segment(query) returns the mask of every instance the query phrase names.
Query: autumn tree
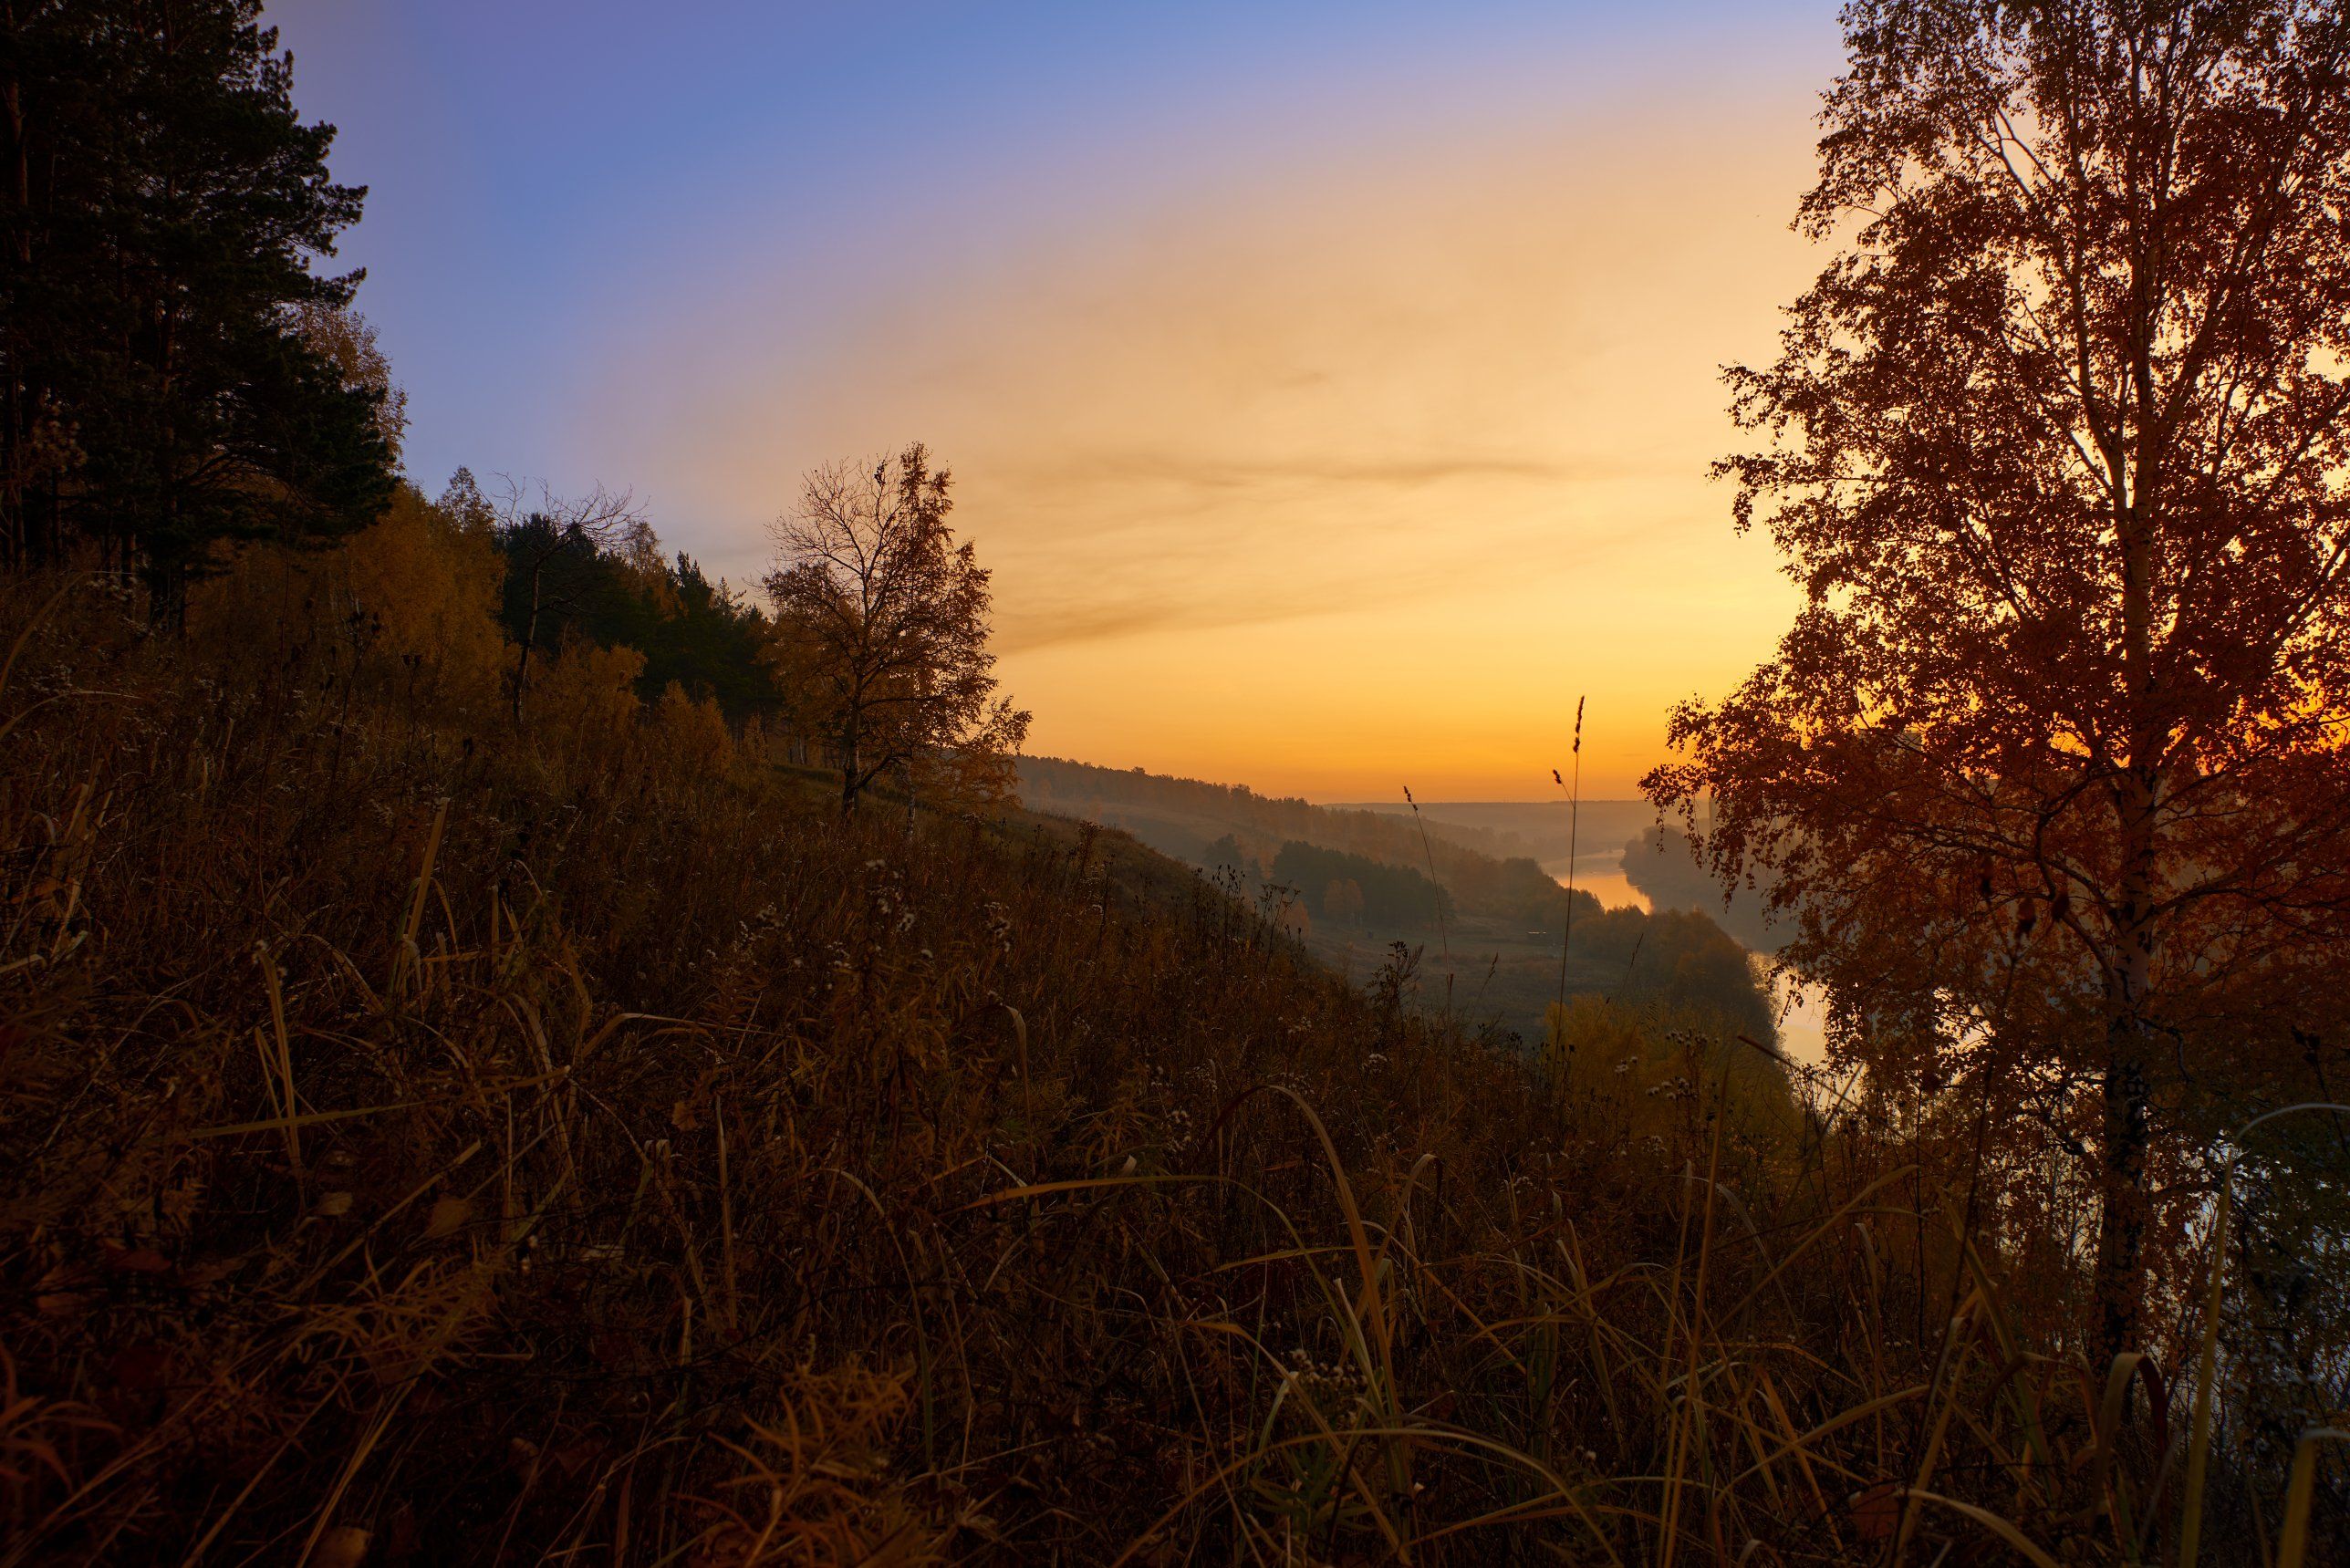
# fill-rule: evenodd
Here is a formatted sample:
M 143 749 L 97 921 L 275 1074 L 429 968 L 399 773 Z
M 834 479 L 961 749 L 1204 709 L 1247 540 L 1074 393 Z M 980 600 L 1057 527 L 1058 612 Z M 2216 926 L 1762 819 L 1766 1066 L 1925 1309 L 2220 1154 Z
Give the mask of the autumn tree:
M 380 348 L 375 327 L 355 308 L 310 298 L 293 307 L 289 314 L 296 334 L 315 356 L 331 369 L 342 387 L 368 397 L 373 403 L 372 426 L 390 463 L 398 465 L 409 421 L 406 390 L 393 379 L 390 361 Z
M 998 694 L 990 649 L 991 576 L 949 526 L 951 476 L 917 443 L 879 462 L 835 464 L 806 475 L 798 505 L 775 524 L 778 558 L 764 584 L 775 609 L 777 652 L 799 687 L 809 724 L 831 742 L 841 773 L 841 809 L 853 813 L 864 791 L 891 769 L 951 774 L 964 792 L 1008 788 L 1009 763 L 1024 738 L 1030 716 Z
M 453 528 L 466 536 L 494 539 L 500 523 L 498 509 L 486 493 L 468 466 L 458 467 L 436 504 Z
M 1801 925 L 1788 956 L 1829 990 L 1837 1048 L 1926 1089 L 1959 1082 L 2076 1152 L 2099 1199 L 2089 1343 L 2105 1353 L 2142 1341 L 2150 1221 L 2191 1203 L 2199 1160 L 2235 1116 L 2282 1091 L 2332 1012 L 2310 1002 L 2349 949 L 2350 766 L 2341 742 L 2350 702 L 2350 102 L 2339 5 L 1857 0 L 1844 12 L 1849 65 L 1825 99 L 1820 172 L 1798 226 L 1840 248 L 1792 311 L 1775 363 L 1730 371 L 1738 419 L 1764 442 L 1721 466 L 1738 484 L 1738 525 L 1763 523 L 1807 598 L 1775 655 L 1722 702 L 1680 708 L 1670 730 L 1684 756 L 1645 781 L 1659 804 L 1715 812 L 1702 851 L 1725 880 L 1759 875 Z

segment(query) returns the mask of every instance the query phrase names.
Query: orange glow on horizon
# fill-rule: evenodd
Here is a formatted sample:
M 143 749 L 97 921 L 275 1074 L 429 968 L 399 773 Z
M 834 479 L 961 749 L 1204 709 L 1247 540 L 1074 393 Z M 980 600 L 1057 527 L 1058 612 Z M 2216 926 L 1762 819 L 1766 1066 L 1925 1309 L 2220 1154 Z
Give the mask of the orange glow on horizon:
M 1201 180 L 1185 197 L 1107 192 L 983 257 L 894 250 L 841 298 L 805 301 L 757 278 L 644 328 L 641 354 L 612 367 L 591 398 L 597 429 L 628 431 L 611 472 L 673 473 L 662 514 L 763 520 L 789 504 L 800 472 L 824 459 L 925 440 L 958 475 L 957 524 L 994 570 L 1005 688 L 1036 715 L 1029 750 L 1320 798 L 1545 799 L 1579 693 L 1592 701 L 1583 778 L 1587 797 L 1623 797 L 1662 755 L 1667 710 L 1689 695 L 1718 696 L 1770 650 L 1796 603 L 1764 540 L 1737 538 L 1706 464 L 1742 443 L 1724 412 L 1719 366 L 1772 353 L 1777 314 L 1824 259 L 1785 227 L 1811 167 L 1809 99 L 1795 88 L 1696 117 L 1679 107 L 1617 106 L 1547 124 L 1504 119 L 1440 145 L 1408 137 Z M 751 524 L 705 556 L 739 580 L 757 571 L 765 546 Z

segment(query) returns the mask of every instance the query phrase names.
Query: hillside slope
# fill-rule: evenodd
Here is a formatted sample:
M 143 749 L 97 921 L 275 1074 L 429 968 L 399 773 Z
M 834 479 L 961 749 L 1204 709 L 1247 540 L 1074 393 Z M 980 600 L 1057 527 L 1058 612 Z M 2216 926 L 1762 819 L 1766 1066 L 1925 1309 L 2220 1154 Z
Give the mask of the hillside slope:
M 0 1544 L 14 1562 L 711 1564 L 993 1562 L 1659 1560 L 1669 1534 L 1786 1560 L 1851 1560 L 1882 1542 L 1876 1513 L 1835 1499 L 1918 1482 L 1919 1462 L 1866 1413 L 1967 1406 L 1924 1478 L 2095 1555 L 2095 1501 L 2149 1466 L 2064 1427 L 2020 1503 L 2001 1458 L 2027 1438 L 1995 1360 L 1956 1356 L 1938 1329 L 1966 1258 L 1933 1239 L 1968 1174 L 1967 1143 L 1805 1115 L 1758 1053 L 1586 999 L 1544 1063 L 1427 1013 L 1407 963 L 1341 981 L 1253 913 L 1123 836 L 1033 814 L 837 817 L 822 787 L 689 703 L 637 704 L 629 662 L 577 648 L 556 663 L 525 729 L 431 685 L 396 649 L 333 637 L 341 558 L 261 558 L 320 618 L 267 636 L 200 596 L 188 643 L 150 637 L 133 607 L 86 585 L 0 584 L 0 1370 L 7 1387 Z M 2037 1345 L 2073 1310 L 2072 1261 L 1998 1247 L 1963 1314 Z M 1920 1522 L 1920 1551 L 1974 1542 L 1980 1527 L 1954 1514 Z M 1755 1441 L 1795 1445 L 1833 1483 L 1753 1461 Z M 1702 1406 L 1675 1392 L 1690 1358 L 1708 1370 Z
M 1450 1207 L 1424 1217 L 1443 1249 L 1488 1244 L 1516 1152 L 1542 1139 L 1526 1066 L 1419 1021 L 1407 976 L 1353 991 L 1195 877 L 1121 836 L 1042 815 L 838 821 L 823 790 L 675 711 L 644 711 L 588 650 L 552 678 L 529 731 L 414 701 L 407 670 L 327 637 L 262 639 L 199 614 L 192 645 L 161 641 L 102 594 L 49 601 L 19 584 L 0 617 L 0 646 L 24 639 L 0 696 L 3 1100 L 0 1336 L 23 1406 L 9 1434 L 57 1461 L 12 1490 L 10 1534 L 47 1558 L 176 1559 L 207 1533 L 234 1559 L 363 1532 L 374 1562 L 490 1562 L 502 1542 L 743 1562 L 773 1498 L 814 1561 L 920 1540 L 944 1552 L 1107 1560 L 1248 1440 L 1289 1345 L 1337 1356 L 1307 1269 L 1257 1264 L 1251 1314 L 1273 1359 L 1203 1334 L 1226 1319 L 1217 1270 L 1334 1218 L 1323 1137 L 1367 1202 L 1390 1203 L 1422 1152 L 1445 1151 Z M 1004 1189 L 1107 1179 L 1179 1185 L 1005 1201 Z M 1431 1345 L 1396 1362 L 1413 1388 L 1450 1383 Z M 1471 1466 L 1457 1506 L 1489 1507 L 1495 1479 Z

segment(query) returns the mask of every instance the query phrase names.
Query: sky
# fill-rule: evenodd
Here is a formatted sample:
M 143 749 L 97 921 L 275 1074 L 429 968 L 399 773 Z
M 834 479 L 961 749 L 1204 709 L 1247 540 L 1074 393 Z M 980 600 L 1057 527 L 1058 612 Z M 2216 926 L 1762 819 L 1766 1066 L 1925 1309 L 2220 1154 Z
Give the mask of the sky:
M 409 394 L 408 472 L 430 493 L 460 464 L 567 492 L 633 488 L 669 546 L 752 586 L 808 469 L 923 441 L 956 474 L 956 524 L 993 572 L 1003 688 L 1035 713 L 1029 750 L 1334 800 L 1543 798 L 1586 696 L 1585 794 L 1622 798 L 1664 756 L 1671 705 L 1721 695 L 1769 652 L 1798 602 L 1764 537 L 1738 537 L 1710 463 L 1748 442 L 1727 417 L 1720 368 L 1773 354 L 1780 314 L 1827 259 L 1787 226 L 1813 170 L 1818 98 L 1841 62 L 1834 0 L 1126 3 L 755 3 L 745 0 L 276 0 L 302 111 L 338 125 L 335 173 L 371 192 L 338 264 L 368 269 L 359 299 Z

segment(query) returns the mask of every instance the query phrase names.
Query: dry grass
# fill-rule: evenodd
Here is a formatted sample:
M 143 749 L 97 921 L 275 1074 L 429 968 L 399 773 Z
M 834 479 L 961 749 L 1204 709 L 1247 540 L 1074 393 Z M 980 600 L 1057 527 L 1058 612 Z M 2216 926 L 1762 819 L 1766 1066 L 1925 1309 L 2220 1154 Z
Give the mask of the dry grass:
M 1977 1201 L 1967 1145 L 1805 1111 L 1745 1048 L 1586 1006 L 1544 1064 L 1447 1030 L 1408 1005 L 1409 975 L 1351 992 L 1182 871 L 1122 840 L 1043 818 L 839 822 L 788 772 L 583 701 L 531 732 L 428 703 L 334 637 L 257 639 L 219 624 L 185 649 L 151 642 L 102 591 L 2 590 L 0 746 L 0 1562 L 630 1563 L 1568 1562 L 1661 1563 L 2173 1561 L 2185 1476 L 2203 1483 L 2202 1562 L 2331 1561 L 2315 1438 L 2292 1477 L 2254 1474 L 2181 1419 L 2150 1362 L 2090 1372 L 2063 1355 L 2069 1277 Z

